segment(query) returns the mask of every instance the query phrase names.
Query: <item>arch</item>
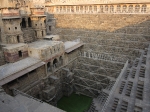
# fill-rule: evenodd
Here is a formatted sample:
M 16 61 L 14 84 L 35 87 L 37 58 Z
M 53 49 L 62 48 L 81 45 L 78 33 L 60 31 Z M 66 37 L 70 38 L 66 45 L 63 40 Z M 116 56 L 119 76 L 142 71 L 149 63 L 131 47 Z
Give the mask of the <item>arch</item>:
M 83 6 L 80 6 L 80 11 L 83 11 Z
M 52 71 L 51 66 L 51 62 L 48 62 L 47 65 L 47 72 L 51 72 Z
M 83 7 L 85 8 L 85 12 L 88 12 L 88 6 Z
M 24 56 L 22 54 L 22 51 L 18 51 L 18 56 L 20 57 Z
M 26 28 L 26 23 L 25 18 L 22 18 L 22 24 L 21 22 L 22 28 Z
M 129 7 L 128 12 L 131 13 L 133 12 L 133 5 L 129 5 Z
M 59 7 L 56 7 L 56 12 L 59 12 Z
M 74 12 L 74 6 L 71 6 L 71 12 Z
M 70 12 L 70 6 L 67 6 L 67 12 Z
M 147 5 L 143 4 L 145 5 L 142 5 L 141 12 L 145 13 L 147 8 Z
M 20 37 L 18 35 L 17 37 L 17 41 L 19 44 L 20 40 Z
M 63 9 L 61 5 L 60 7 L 60 12 L 62 12 L 62 8 Z
M 76 12 L 79 12 L 79 6 L 76 6 Z
M 42 32 L 42 38 L 44 36 L 44 32 L 42 30 L 41 34 Z
M 140 10 L 140 5 L 136 5 L 135 7 L 135 11 L 137 14 Z
M 114 12 L 114 6 L 112 4 L 110 7 L 110 12 Z
M 122 12 L 126 12 L 127 11 L 127 7 L 128 6 L 124 5 L 123 6 Z
M 108 11 L 108 7 L 109 9 L 108 5 L 105 5 L 105 11 Z
M 60 55 L 59 60 L 60 66 L 64 65 L 63 64 L 63 57 L 61 56 Z
M 63 6 L 63 11 L 66 12 L 66 6 Z
M 53 67 L 54 69 L 58 67 L 58 60 L 55 58 L 53 61 Z
M 31 27 L 32 27 L 31 20 L 31 18 L 28 18 L 28 26 Z
M 97 9 L 97 6 L 94 6 L 94 10 L 96 13 Z
M 92 10 L 92 6 L 90 4 L 89 9 L 90 13 Z
M 117 12 L 121 12 L 121 6 L 119 5 L 117 5 Z
M 103 5 L 101 5 L 100 8 L 100 13 L 103 13 Z

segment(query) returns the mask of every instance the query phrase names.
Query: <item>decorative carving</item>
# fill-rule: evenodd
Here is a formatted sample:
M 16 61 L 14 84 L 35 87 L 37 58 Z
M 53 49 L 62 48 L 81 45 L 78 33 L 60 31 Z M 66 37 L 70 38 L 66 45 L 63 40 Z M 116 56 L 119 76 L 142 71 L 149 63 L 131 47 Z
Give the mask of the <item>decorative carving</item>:
M 150 13 L 149 6 L 148 8 L 146 4 L 131 4 L 129 5 L 124 4 L 120 5 L 91 5 L 79 6 L 81 5 L 73 6 L 55 6 L 49 7 L 53 9 L 54 7 L 54 12 L 52 9 L 51 11 L 53 11 L 52 13 L 124 13 L 122 14 L 127 13 Z

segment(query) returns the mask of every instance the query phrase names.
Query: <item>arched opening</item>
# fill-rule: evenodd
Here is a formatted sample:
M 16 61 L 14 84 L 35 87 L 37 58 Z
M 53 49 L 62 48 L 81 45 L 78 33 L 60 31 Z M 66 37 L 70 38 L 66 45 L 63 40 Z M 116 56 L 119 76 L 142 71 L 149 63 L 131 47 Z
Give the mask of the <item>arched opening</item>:
M 80 6 L 80 10 L 82 13 L 83 9 L 83 6 Z
M 94 10 L 96 13 L 97 9 L 97 6 L 94 6 Z
M 140 5 L 136 5 L 135 7 L 135 11 L 137 14 L 140 10 Z
M 71 6 L 71 12 L 74 12 L 74 8 L 75 7 Z
M 18 51 L 19 58 L 20 57 L 22 57 L 22 51 Z
M 26 23 L 25 18 L 22 18 L 22 22 L 21 25 L 22 23 L 22 28 L 26 28 Z
M 121 6 L 119 5 L 117 5 L 117 12 L 121 12 Z
M 131 13 L 133 12 L 133 5 L 129 5 L 129 7 L 128 12 Z
M 110 11 L 111 13 L 114 12 L 114 6 L 112 4 L 110 7 Z
M 19 44 L 20 41 L 19 36 L 17 36 L 17 41 Z
M 147 5 L 142 5 L 141 12 L 145 13 L 147 8 Z
M 51 72 L 52 71 L 51 68 L 51 63 L 49 61 L 47 64 L 47 72 Z
M 52 27 L 50 25 L 49 27 L 49 31 L 51 31 Z
M 44 36 L 44 32 L 42 30 L 42 36 Z
M 54 59 L 53 63 L 53 67 L 54 69 L 58 67 L 58 63 L 57 59 Z
M 60 66 L 64 65 L 63 64 L 63 57 L 61 55 L 59 59 Z
M 31 18 L 28 18 L 28 26 L 31 27 L 32 27 L 31 20 Z
M 100 13 L 103 13 L 103 6 L 100 6 Z
M 62 6 L 60 6 L 60 12 L 62 12 Z
M 122 12 L 127 12 L 127 7 L 128 6 L 124 5 L 123 6 Z
M 91 13 L 92 9 L 92 6 L 89 6 L 89 10 Z
M 79 6 L 76 6 L 76 12 L 79 12 Z
M 67 6 L 67 12 L 70 12 L 70 6 Z
M 105 5 L 105 11 L 107 12 L 109 7 L 107 6 L 109 5 Z

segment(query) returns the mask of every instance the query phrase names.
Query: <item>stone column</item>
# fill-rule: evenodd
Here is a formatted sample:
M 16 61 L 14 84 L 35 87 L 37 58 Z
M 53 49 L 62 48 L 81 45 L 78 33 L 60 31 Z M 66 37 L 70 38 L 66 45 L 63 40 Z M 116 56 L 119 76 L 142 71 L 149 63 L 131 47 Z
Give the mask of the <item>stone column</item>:
M 46 35 L 46 30 L 43 30 L 43 37 L 47 36 Z
M 28 18 L 25 18 L 26 26 L 27 29 L 28 27 Z
M 19 38 L 20 42 L 24 43 L 24 39 L 22 35 L 19 35 Z

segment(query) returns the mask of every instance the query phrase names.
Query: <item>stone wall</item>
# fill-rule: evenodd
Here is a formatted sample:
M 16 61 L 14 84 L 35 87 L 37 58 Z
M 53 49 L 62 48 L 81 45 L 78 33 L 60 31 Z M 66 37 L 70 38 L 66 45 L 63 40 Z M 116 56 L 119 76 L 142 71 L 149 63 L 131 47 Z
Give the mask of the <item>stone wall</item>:
M 5 64 L 6 63 L 5 60 L 4 55 L 2 51 L 0 51 L 0 66 Z
M 19 44 L 13 45 L 10 47 L 11 46 L 7 46 L 3 47 L 3 50 L 5 58 L 6 61 L 11 63 L 12 62 L 16 62 L 17 61 L 25 58 L 28 57 L 28 45 L 26 44 L 21 43 Z
M 139 51 L 140 49 L 144 49 L 148 47 L 148 43 L 150 40 L 150 16 L 148 15 L 132 14 L 63 14 L 54 14 L 54 18 L 56 18 L 56 30 L 52 33 L 54 34 L 58 34 L 63 41 L 67 41 L 74 40 L 78 38 L 80 38 L 85 44 L 83 48 L 86 51 L 90 52 L 92 57 L 93 53 L 97 52 L 97 54 L 105 54 L 107 55 L 101 57 L 111 57 L 111 60 L 112 58 L 117 56 L 117 60 L 116 58 L 115 61 L 122 62 L 126 62 L 126 60 L 130 60 L 131 59 L 133 60 L 141 54 Z M 120 59 L 122 60 L 123 59 L 125 61 L 119 61 Z
M 22 28 L 24 41 L 25 43 L 29 43 L 32 42 L 36 40 L 35 37 L 35 33 L 33 29 L 31 28 L 24 28 L 23 30 Z
M 26 74 L 25 74 L 22 76 L 4 85 L 3 86 L 3 87 L 6 91 L 7 93 L 12 95 L 12 91 L 10 90 L 14 89 L 17 89 L 24 92 L 28 92 L 32 93 L 33 96 L 37 94 L 38 89 L 37 87 L 39 83 L 42 79 L 46 77 L 45 67 L 44 65 L 40 67 L 31 71 Z M 31 91 L 32 89 L 33 88 L 37 88 L 37 90 L 35 91 Z
M 53 33 L 59 34 L 63 37 L 61 38 L 70 39 L 86 37 L 92 37 L 96 38 L 98 36 L 102 36 L 105 38 L 110 37 L 115 38 L 113 37 L 118 37 L 122 38 L 126 37 L 131 39 L 136 37 L 141 38 L 141 37 L 147 40 L 150 40 L 149 38 L 150 36 L 150 17 L 149 15 L 123 14 L 55 14 L 54 16 L 56 19 L 56 31 Z
M 150 15 L 124 14 L 63 14 L 54 14 L 54 18 L 56 18 L 56 30 L 52 34 L 58 34 L 63 41 L 76 40 L 74 39 L 80 38 L 85 44 L 83 49 L 79 50 L 78 54 L 75 52 L 69 54 L 68 59 L 69 61 L 73 57 L 78 55 L 78 64 L 73 68 L 74 76 L 74 86 L 75 90 L 73 91 L 95 97 L 97 94 L 98 96 L 98 91 L 108 90 L 106 89 L 110 86 L 112 87 L 114 83 L 120 72 L 123 67 L 121 66 L 117 67 L 118 63 L 122 65 L 128 60 L 132 61 L 140 57 L 141 51 L 149 46 L 150 36 Z M 103 61 L 102 64 L 97 66 L 95 62 L 99 62 L 99 60 Z M 112 62 L 115 65 L 110 66 Z M 95 94 L 91 94 L 90 90 Z
M 150 26 L 150 16 L 148 15 L 142 15 L 120 14 L 56 14 L 53 16 L 57 19 L 56 23 L 56 27 L 59 28 L 68 28 L 81 29 L 98 30 L 102 32 L 107 32 L 111 33 L 116 32 L 120 33 L 135 34 L 137 33 L 140 34 L 150 35 L 147 31 L 148 30 L 147 27 Z M 140 26 L 140 29 L 138 29 L 139 28 Z M 138 30 L 137 32 L 137 28 Z

